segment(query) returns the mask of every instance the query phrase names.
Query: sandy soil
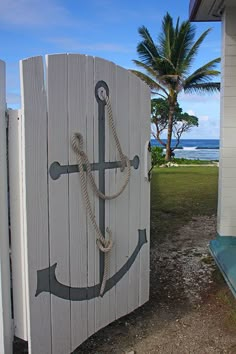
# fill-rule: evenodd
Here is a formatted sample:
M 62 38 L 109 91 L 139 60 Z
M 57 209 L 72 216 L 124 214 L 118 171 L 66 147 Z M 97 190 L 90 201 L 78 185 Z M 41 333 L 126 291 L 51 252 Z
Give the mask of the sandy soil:
M 168 235 L 162 243 L 153 243 L 151 250 L 151 276 L 150 301 L 141 308 L 110 325 L 87 340 L 75 353 L 80 354 L 127 353 L 132 354 L 136 353 L 141 354 L 157 353 L 164 354 L 236 354 L 236 302 L 222 279 L 208 251 L 208 241 L 216 236 L 215 224 L 215 216 L 209 217 L 205 216 L 194 218 L 174 235 Z M 18 354 L 27 352 L 20 343 L 16 343 L 14 353 Z
M 112 353 L 128 353 L 193 354 L 201 354 L 222 353 L 236 354 L 236 303 L 226 285 L 222 280 L 208 251 L 208 241 L 216 236 L 215 221 L 215 216 L 209 217 L 205 216 L 194 218 L 174 235 L 170 235 L 160 244 L 154 243 L 151 250 L 151 286 L 150 301 L 141 308 L 97 333 L 86 341 L 75 353 L 91 353 L 89 354 Z

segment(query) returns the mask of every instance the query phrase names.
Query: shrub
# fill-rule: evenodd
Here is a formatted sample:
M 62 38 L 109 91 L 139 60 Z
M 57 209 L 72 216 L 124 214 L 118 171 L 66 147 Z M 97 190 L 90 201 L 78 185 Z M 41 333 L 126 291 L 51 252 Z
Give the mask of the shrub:
M 165 155 L 163 153 L 163 148 L 161 147 L 153 146 L 151 149 L 151 154 L 152 164 L 153 168 L 155 166 L 159 166 L 165 163 Z

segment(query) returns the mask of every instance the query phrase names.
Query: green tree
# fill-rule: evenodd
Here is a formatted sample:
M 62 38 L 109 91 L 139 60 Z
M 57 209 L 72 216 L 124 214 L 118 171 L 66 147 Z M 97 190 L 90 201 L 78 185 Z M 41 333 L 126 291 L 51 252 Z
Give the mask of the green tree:
M 173 128 L 173 118 L 178 100 L 178 96 L 181 91 L 188 93 L 211 93 L 220 90 L 220 83 L 210 81 L 221 74 L 216 68 L 221 58 L 214 59 L 191 73 L 190 70 L 197 55 L 200 46 L 208 34 L 210 29 L 207 30 L 195 41 L 195 27 L 188 21 L 180 22 L 179 18 L 174 26 L 172 17 L 167 13 L 164 18 L 162 24 L 162 31 L 159 36 L 157 43 L 154 42 L 148 30 L 145 26 L 140 27 L 138 31 L 141 37 L 141 40 L 137 47 L 137 52 L 140 60 L 134 60 L 134 63 L 143 71 L 130 70 L 150 86 L 153 94 L 156 94 L 168 100 L 168 117 L 166 154 L 165 158 L 168 162 L 171 157 L 171 143 Z
M 160 144 L 166 148 L 167 143 L 163 141 L 161 135 L 168 127 L 168 123 L 169 105 L 167 100 L 162 98 L 154 98 L 151 102 L 151 123 L 155 126 L 155 130 L 152 130 L 152 135 L 158 140 Z M 183 111 L 177 102 L 173 117 L 172 133 L 176 141 L 175 146 L 170 147 L 171 153 L 179 146 L 182 134 L 190 131 L 192 127 L 198 127 L 198 118 Z

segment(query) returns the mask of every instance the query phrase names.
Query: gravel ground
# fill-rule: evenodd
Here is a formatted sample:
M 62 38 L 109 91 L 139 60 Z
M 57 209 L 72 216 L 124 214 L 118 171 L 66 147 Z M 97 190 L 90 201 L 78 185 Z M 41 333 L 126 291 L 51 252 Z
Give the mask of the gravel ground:
M 202 216 L 194 218 L 174 235 L 167 236 L 164 242 L 153 244 L 151 251 L 151 286 L 150 301 L 141 308 L 97 333 L 86 341 L 75 353 L 87 354 L 114 353 L 147 354 L 151 353 L 170 354 L 201 354 L 222 353 L 236 354 L 236 303 L 224 282 L 221 278 L 208 251 L 208 241 L 216 236 L 216 222 L 215 217 Z
M 160 243 L 153 243 L 151 250 L 151 276 L 150 301 L 135 312 L 115 322 L 88 339 L 75 353 L 81 354 L 126 353 L 147 354 L 151 353 L 170 354 L 236 354 L 236 302 L 222 279 L 208 251 L 208 241 L 216 236 L 215 224 L 216 224 L 215 216 L 209 217 L 203 216 L 193 218 L 189 223 L 180 229 L 173 235 L 169 235 Z M 16 343 L 14 353 L 20 354 L 25 352 L 21 343 Z

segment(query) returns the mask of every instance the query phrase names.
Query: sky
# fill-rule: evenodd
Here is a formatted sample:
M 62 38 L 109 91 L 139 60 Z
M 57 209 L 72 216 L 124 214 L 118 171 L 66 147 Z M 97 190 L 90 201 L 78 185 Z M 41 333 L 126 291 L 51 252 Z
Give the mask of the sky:
M 189 12 L 189 0 L 149 0 L 148 2 L 136 0 L 89 0 L 85 1 L 75 0 L 0 0 L 0 58 L 6 62 L 7 68 L 7 103 L 10 108 L 20 108 L 19 69 L 19 60 L 34 56 L 58 53 L 75 53 L 86 54 L 103 58 L 111 61 L 127 69 L 136 69 L 132 59 L 138 59 L 136 48 L 139 41 L 138 27 L 145 25 L 149 30 L 153 39 L 157 40 L 161 27 L 162 18 L 168 11 L 175 21 L 179 16 L 182 21 L 188 19 Z M 200 138 L 210 139 L 219 138 L 220 100 L 219 94 L 207 95 L 187 95 L 181 94 L 179 102 L 184 111 L 196 115 L 199 119 L 199 126 L 183 137 L 188 138 Z M 204 42 L 194 63 L 192 70 L 221 55 L 221 23 L 195 23 L 196 29 L 196 39 L 205 29 L 212 28 L 212 30 Z

